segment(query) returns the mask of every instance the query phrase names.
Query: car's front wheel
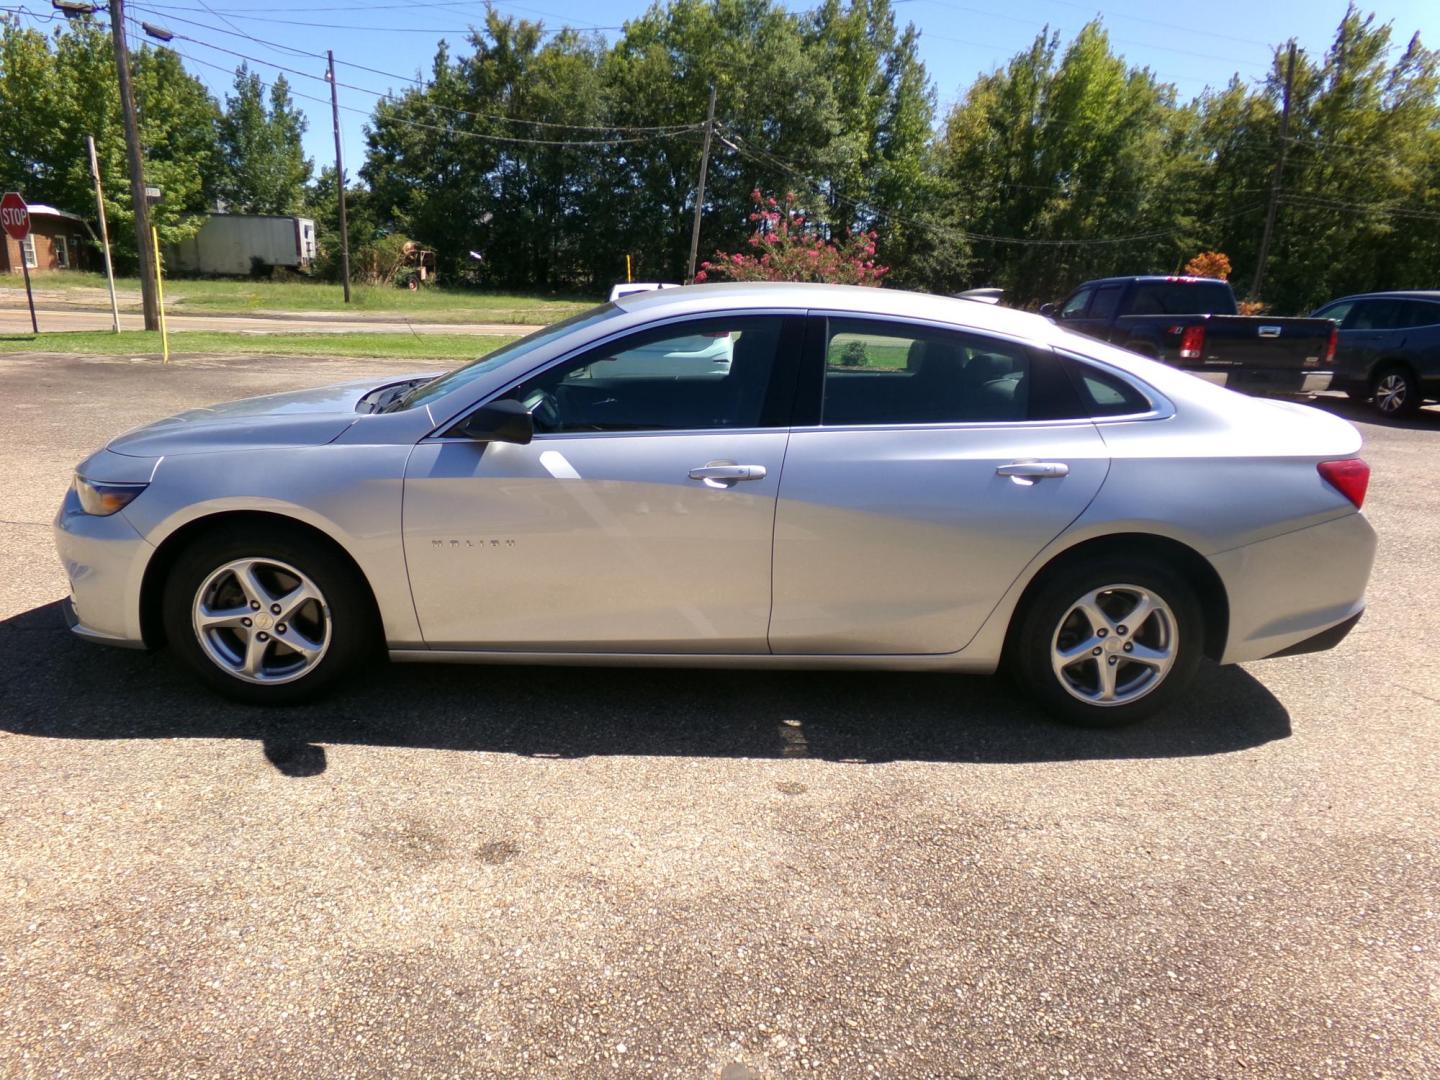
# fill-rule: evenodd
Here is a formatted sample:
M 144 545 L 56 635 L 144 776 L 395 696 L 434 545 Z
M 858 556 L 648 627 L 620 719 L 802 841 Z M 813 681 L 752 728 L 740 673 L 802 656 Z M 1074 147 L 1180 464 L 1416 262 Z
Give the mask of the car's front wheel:
M 174 653 L 212 687 L 232 698 L 259 704 L 288 704 L 312 698 L 358 667 L 376 643 L 375 618 L 363 585 L 353 570 L 324 546 L 300 532 L 279 526 L 272 530 L 254 529 L 235 536 L 209 534 L 181 553 L 169 576 L 162 606 L 167 639 Z
M 1011 666 L 1022 687 L 1058 718 L 1090 727 L 1120 726 L 1140 720 L 1174 702 L 1194 676 L 1203 651 L 1204 613 L 1192 587 L 1184 577 L 1157 561 L 1102 557 L 1070 564 L 1048 574 L 1028 600 L 1011 643 Z

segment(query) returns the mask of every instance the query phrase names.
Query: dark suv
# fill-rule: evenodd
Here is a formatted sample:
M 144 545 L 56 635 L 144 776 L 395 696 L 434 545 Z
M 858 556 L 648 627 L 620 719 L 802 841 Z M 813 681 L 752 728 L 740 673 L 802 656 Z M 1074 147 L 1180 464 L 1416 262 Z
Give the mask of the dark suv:
M 1313 315 L 1334 320 L 1340 325 L 1333 389 L 1344 390 L 1358 400 L 1373 399 L 1376 409 L 1388 416 L 1412 414 L 1426 401 L 1440 400 L 1440 290 L 1361 294 L 1338 299 L 1317 310 Z

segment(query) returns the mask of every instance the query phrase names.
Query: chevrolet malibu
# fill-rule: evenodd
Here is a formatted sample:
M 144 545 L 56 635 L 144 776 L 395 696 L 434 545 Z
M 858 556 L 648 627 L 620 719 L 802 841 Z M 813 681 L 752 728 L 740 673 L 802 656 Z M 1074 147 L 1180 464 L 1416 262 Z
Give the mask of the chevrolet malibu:
M 98 643 L 168 649 L 214 689 L 251 702 L 290 703 L 336 685 L 383 649 L 394 661 L 881 669 L 988 674 L 1003 666 L 1054 716 L 1095 726 L 1128 723 L 1177 700 L 1206 656 L 1225 664 L 1328 649 L 1360 619 L 1376 538 L 1361 511 L 1368 476 L 1355 427 L 1300 404 L 1247 398 L 1013 310 L 907 292 L 812 285 L 742 284 L 680 288 L 629 296 L 543 330 L 446 374 L 277 394 L 185 413 L 120 436 L 80 464 L 56 522 L 57 545 L 73 589 L 66 611 L 74 632 Z M 710 367 L 693 362 L 697 340 L 727 361 Z

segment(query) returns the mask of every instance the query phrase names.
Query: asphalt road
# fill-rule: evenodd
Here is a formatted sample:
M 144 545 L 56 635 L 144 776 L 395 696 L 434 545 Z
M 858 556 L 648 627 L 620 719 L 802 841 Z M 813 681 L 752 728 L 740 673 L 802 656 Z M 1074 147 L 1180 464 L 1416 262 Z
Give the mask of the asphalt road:
M 977 1076 L 1440 1076 L 1440 723 L 1440 410 L 1383 427 L 1338 398 L 1323 405 L 1362 424 L 1375 472 L 1367 509 L 1383 540 L 1366 620 L 1336 651 L 1204 673 L 1183 708 L 1143 727 L 1109 734 L 1052 726 L 997 680 L 913 675 L 389 667 L 325 705 L 280 713 L 230 706 L 198 690 L 163 657 L 104 650 L 70 639 L 56 606 L 66 589 L 47 527 L 73 463 L 109 436 L 147 419 L 218 399 L 391 369 L 384 363 L 231 359 L 177 363 L 0 356 L 0 474 L 6 478 L 0 592 L 0 1074 L 8 1076 Z

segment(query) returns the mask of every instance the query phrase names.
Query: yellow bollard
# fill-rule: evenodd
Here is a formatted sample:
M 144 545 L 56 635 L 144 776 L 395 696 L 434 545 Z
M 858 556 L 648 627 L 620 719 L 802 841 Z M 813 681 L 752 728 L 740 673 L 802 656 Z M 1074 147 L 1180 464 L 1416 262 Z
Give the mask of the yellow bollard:
M 162 365 L 168 365 L 169 352 L 168 339 L 163 290 L 163 277 L 157 227 L 152 226 L 152 237 L 156 274 L 157 296 L 159 318 L 162 337 Z

